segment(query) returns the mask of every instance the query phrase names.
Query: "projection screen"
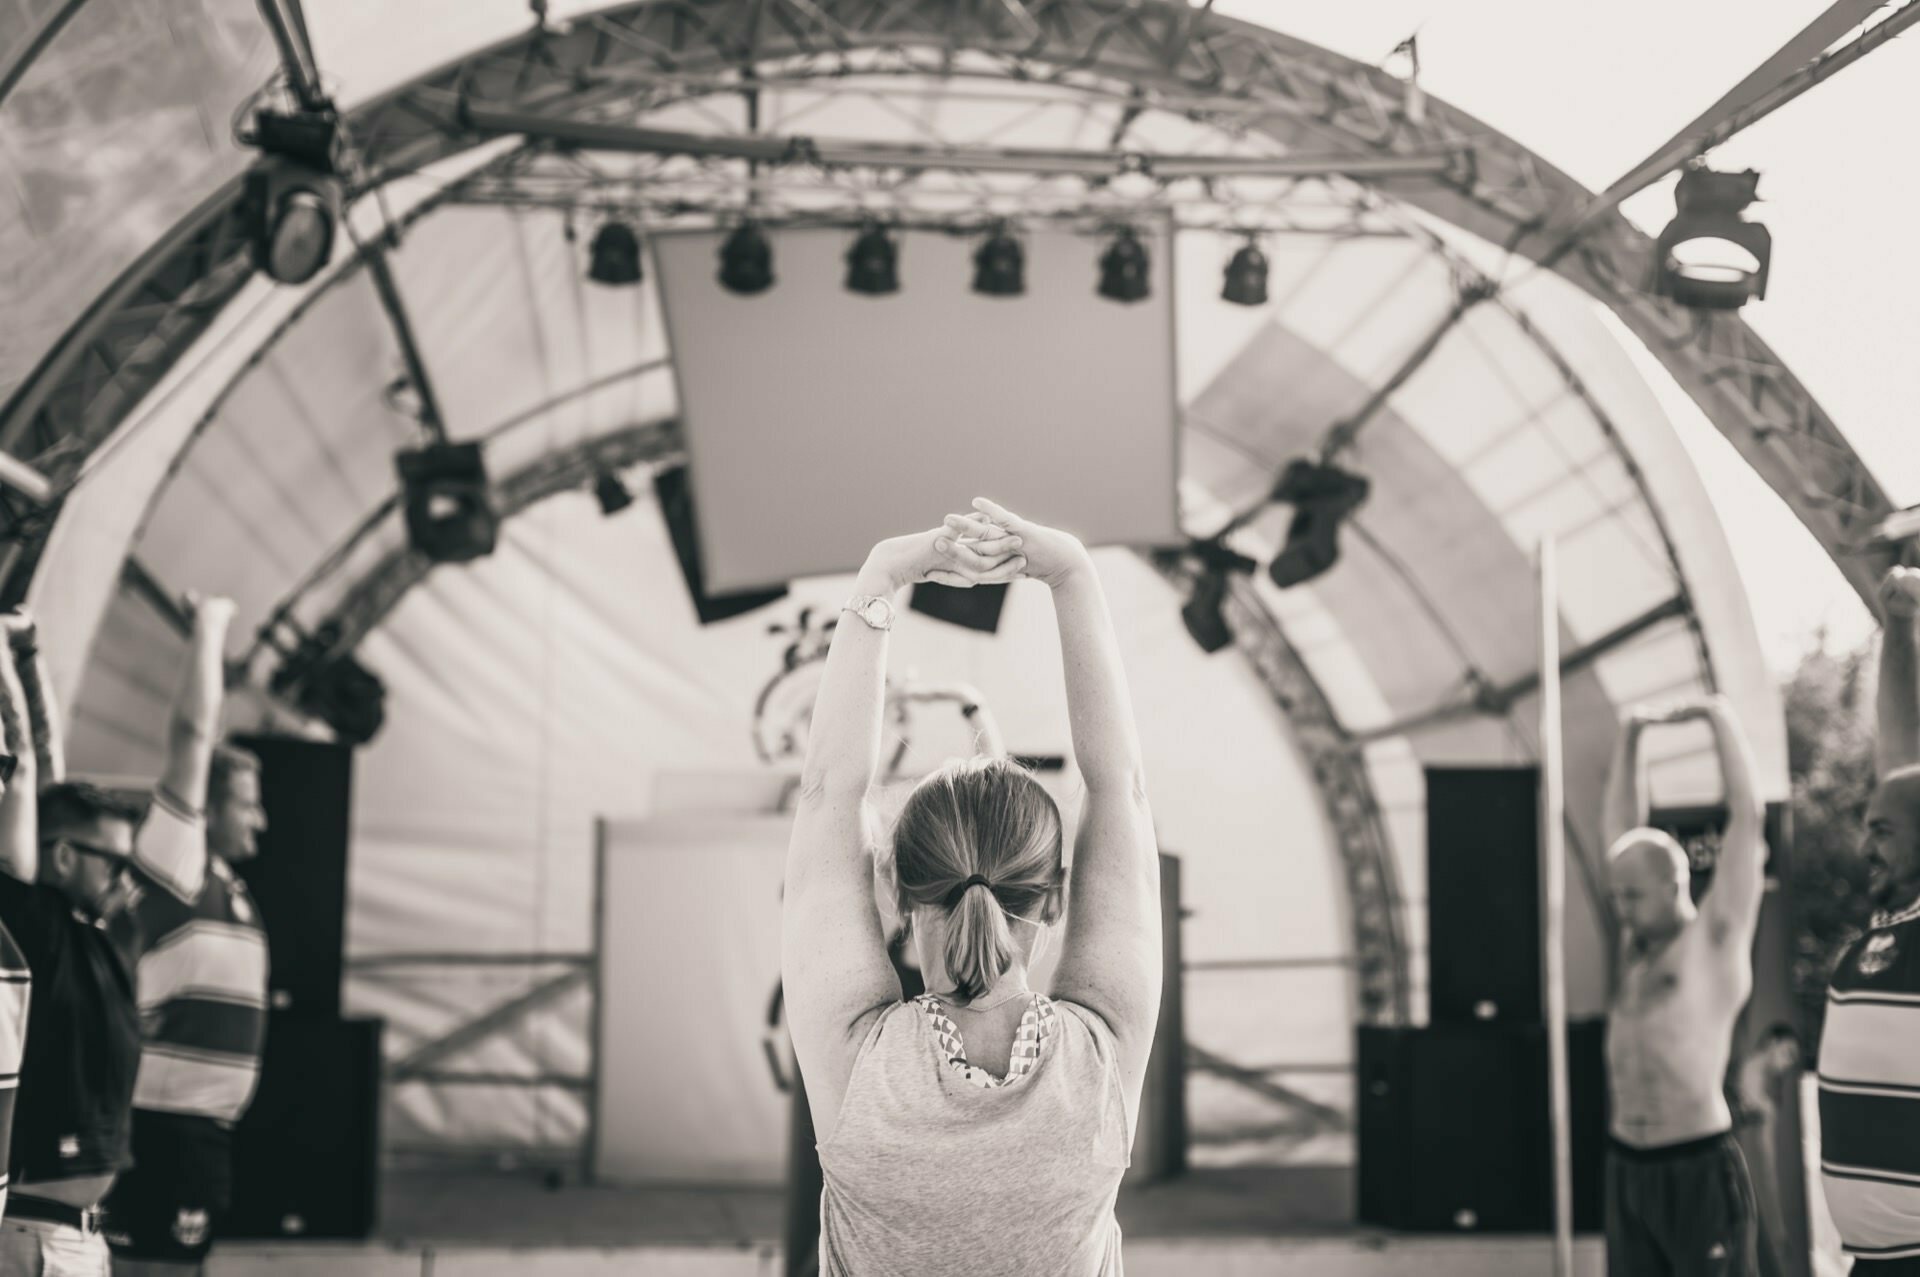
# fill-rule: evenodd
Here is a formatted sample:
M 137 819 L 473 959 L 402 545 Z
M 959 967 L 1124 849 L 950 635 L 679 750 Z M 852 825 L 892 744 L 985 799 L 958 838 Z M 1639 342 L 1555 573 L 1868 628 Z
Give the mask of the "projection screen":
M 971 291 L 976 239 L 933 230 L 898 233 L 900 291 L 877 297 L 848 292 L 844 256 L 853 236 L 845 230 L 797 229 L 772 233 L 776 284 L 754 297 L 731 294 L 717 283 L 719 233 L 673 233 L 651 241 L 676 368 L 706 587 L 717 594 L 857 568 L 877 539 L 931 527 L 979 494 L 1075 532 L 1087 545 L 1176 543 L 1177 412 L 1168 239 L 1142 232 L 1152 263 L 1149 298 L 1124 304 L 1097 295 L 1098 261 L 1109 240 L 1064 229 L 1025 230 L 1026 293 L 994 298 Z

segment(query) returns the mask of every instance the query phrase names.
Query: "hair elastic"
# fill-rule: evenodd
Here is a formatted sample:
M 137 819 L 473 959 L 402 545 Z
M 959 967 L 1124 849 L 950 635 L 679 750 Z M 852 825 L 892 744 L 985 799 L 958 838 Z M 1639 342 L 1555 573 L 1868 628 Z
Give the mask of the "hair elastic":
M 967 890 L 977 884 L 986 886 L 991 893 L 994 885 L 983 875 L 976 873 L 950 891 L 944 901 L 946 908 L 950 910 L 956 907 Z

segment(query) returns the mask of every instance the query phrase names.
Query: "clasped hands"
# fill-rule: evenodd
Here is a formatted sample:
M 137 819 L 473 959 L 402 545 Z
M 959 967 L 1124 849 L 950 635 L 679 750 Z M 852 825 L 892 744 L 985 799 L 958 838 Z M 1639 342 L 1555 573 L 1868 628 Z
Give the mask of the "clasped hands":
M 1026 577 L 1057 587 L 1087 559 L 1083 545 L 1071 534 L 1021 518 L 990 500 L 976 497 L 969 512 L 947 515 L 938 528 L 881 541 L 871 552 L 862 575 L 868 582 L 896 588 L 925 581 L 960 588 L 1003 583 Z

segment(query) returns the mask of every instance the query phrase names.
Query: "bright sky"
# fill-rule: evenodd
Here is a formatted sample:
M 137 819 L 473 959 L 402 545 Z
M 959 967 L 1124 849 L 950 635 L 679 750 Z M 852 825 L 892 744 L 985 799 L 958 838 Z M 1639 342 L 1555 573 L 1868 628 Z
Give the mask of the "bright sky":
M 1751 215 L 1772 230 L 1774 250 L 1767 300 L 1747 305 L 1744 314 L 1839 424 L 1897 504 L 1920 502 L 1920 439 L 1910 407 L 1920 400 L 1920 310 L 1912 293 L 1920 282 L 1920 242 L 1906 228 L 1920 199 L 1920 169 L 1900 157 L 1912 149 L 1906 130 L 1920 104 L 1920 34 L 1908 33 L 1813 89 L 1714 152 L 1715 167 L 1758 169 L 1762 202 Z M 1505 132 L 1594 189 L 1603 188 L 1697 115 L 1829 6 L 1827 0 L 1620 0 L 1606 5 L 1541 4 L 1538 0 L 1370 0 L 1366 5 L 1329 5 L 1313 0 L 1216 0 L 1216 11 L 1282 30 L 1364 61 L 1379 62 L 1404 37 L 1418 29 L 1423 84 L 1429 91 Z M 1853 645 L 1872 632 L 1869 615 L 1814 541 L 1648 356 L 1641 360 L 1703 471 L 1741 563 L 1763 647 L 1783 673 L 1824 628 L 1832 645 Z M 1623 211 L 1651 234 L 1673 215 L 1670 179 L 1635 197 Z

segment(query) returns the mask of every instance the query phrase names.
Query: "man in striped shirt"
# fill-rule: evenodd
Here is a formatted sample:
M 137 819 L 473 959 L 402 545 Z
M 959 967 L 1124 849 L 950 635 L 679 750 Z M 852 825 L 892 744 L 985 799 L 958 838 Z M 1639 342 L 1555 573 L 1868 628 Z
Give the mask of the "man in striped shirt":
M 195 602 L 190 665 L 174 707 L 165 772 L 135 842 L 129 908 L 143 935 L 136 982 L 145 1040 L 134 1094 L 133 1169 L 121 1178 L 106 1206 L 116 1277 L 195 1272 L 201 1267 L 231 1190 L 231 1129 L 252 1099 L 265 1027 L 268 948 L 257 911 L 230 865 L 256 854 L 256 835 L 264 826 L 256 757 L 216 742 L 222 699 L 224 641 L 233 605 L 214 599 Z
M 1877 764 L 1880 781 L 1869 804 L 1863 852 L 1875 914 L 1869 929 L 1844 952 L 1832 975 L 1818 1058 L 1823 1185 L 1830 1211 L 1860 1277 L 1920 1277 L 1920 647 L 1915 620 L 1920 614 L 1920 570 L 1895 567 L 1882 584 L 1883 638 L 1878 704 Z

